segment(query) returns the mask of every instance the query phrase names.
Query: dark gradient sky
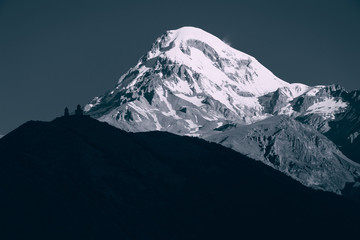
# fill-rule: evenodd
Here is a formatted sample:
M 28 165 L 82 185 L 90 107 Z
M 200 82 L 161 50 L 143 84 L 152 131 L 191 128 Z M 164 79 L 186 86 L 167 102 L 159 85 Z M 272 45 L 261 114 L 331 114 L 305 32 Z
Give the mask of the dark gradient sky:
M 147 52 L 155 39 L 166 31 L 184 26 L 197 26 L 230 43 L 235 48 L 254 56 L 277 76 L 288 82 L 299 82 L 312 85 L 337 83 L 342 85 L 349 90 L 360 89 L 360 79 L 358 73 L 360 66 L 360 0 L 316 1 L 272 1 L 268 0 L 234 1 L 140 1 L 87 1 L 15 0 L 7 1 L 0 0 L 0 133 L 6 133 L 28 120 L 49 120 L 61 114 L 65 106 L 69 106 L 72 111 L 78 102 L 83 105 L 91 100 L 95 96 L 100 95 L 114 86 L 121 75 L 136 63 L 141 56 Z

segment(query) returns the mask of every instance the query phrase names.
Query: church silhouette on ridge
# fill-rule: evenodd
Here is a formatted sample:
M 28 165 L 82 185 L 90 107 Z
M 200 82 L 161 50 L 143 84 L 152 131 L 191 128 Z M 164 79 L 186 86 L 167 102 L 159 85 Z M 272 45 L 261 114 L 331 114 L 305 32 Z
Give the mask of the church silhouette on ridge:
M 84 114 L 84 112 L 81 106 L 79 105 L 81 104 L 78 104 L 76 110 L 75 109 L 75 114 L 73 115 L 78 116 L 83 116 Z M 70 116 L 69 111 L 70 110 L 66 107 L 64 111 L 64 117 L 68 117 Z

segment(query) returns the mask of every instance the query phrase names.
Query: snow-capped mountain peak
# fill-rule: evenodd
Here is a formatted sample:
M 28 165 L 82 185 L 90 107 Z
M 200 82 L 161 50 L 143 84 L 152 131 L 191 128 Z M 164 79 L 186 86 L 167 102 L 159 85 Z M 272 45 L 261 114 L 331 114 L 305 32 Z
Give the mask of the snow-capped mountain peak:
M 290 84 L 278 78 L 269 70 L 262 65 L 253 57 L 231 47 L 215 36 L 201 29 L 193 27 L 183 27 L 179 29 L 168 31 L 156 40 L 148 53 L 141 58 L 138 63 L 120 78 L 115 89 L 100 97 L 96 98 L 84 109 L 97 117 L 105 118 L 116 125 L 126 118 L 132 119 L 127 125 L 126 130 L 137 131 L 143 131 L 144 121 L 149 120 L 147 130 L 169 130 L 169 123 L 177 125 L 179 119 L 185 120 L 186 132 L 182 126 L 176 132 L 188 134 L 194 133 L 194 128 L 190 128 L 189 125 L 200 127 L 209 122 L 217 122 L 215 125 L 231 120 L 241 124 L 250 124 L 274 115 L 282 114 L 296 117 L 316 113 L 320 115 L 325 119 L 334 119 L 334 114 L 344 110 L 348 104 L 329 95 L 329 91 L 338 91 L 324 86 L 310 87 L 300 83 Z M 176 112 L 183 108 L 191 109 L 191 116 Z M 168 118 L 165 125 L 158 119 L 164 116 Z M 161 104 L 155 104 L 158 100 Z M 317 95 L 322 95 L 321 99 Z
M 100 120 L 127 131 L 140 132 L 157 130 L 170 132 L 181 135 L 195 136 L 207 139 L 221 139 L 211 137 L 221 129 L 238 128 L 245 126 L 247 130 L 234 131 L 245 134 L 241 139 L 259 144 L 259 148 L 249 149 L 256 152 L 255 156 L 264 155 L 268 146 L 275 142 L 275 138 L 283 138 L 289 134 L 280 135 L 274 130 L 274 136 L 269 135 L 267 139 L 254 139 L 254 134 L 252 130 L 253 124 L 278 115 L 284 115 L 314 127 L 310 129 L 286 120 L 286 130 L 293 134 L 291 146 L 303 149 L 316 143 L 312 137 L 307 135 L 316 130 L 328 134 L 332 133 L 332 121 L 344 118 L 352 120 L 354 115 L 358 116 L 358 110 L 352 110 L 358 95 L 351 95 L 338 86 L 309 86 L 299 83 L 291 84 L 280 79 L 253 57 L 231 47 L 213 35 L 195 27 L 184 27 L 179 29 L 168 31 L 155 41 L 148 53 L 141 57 L 137 64 L 120 78 L 115 88 L 100 97 L 96 98 L 84 108 L 88 114 Z M 277 143 L 272 153 L 265 153 L 271 157 L 270 164 L 276 158 L 276 168 L 311 186 L 315 184 L 307 179 L 318 179 L 316 187 L 340 193 L 340 189 L 326 188 L 321 179 L 330 179 L 311 171 L 298 177 L 299 172 L 306 171 L 317 159 L 323 164 L 318 158 L 325 151 L 332 167 L 327 169 L 334 169 L 337 159 L 348 162 L 332 144 L 322 144 L 330 149 L 319 149 L 315 145 L 306 158 L 306 164 L 300 166 L 310 165 L 301 170 L 296 166 L 291 171 L 287 168 L 302 157 L 296 155 L 299 151 L 279 151 Z M 341 187 L 349 179 L 356 179 L 359 174 L 347 173 L 348 169 L 357 169 L 358 165 L 348 167 L 341 176 L 345 176 L 341 182 Z M 359 129 L 355 128 L 348 132 L 344 140 Z M 283 118 L 275 118 L 270 124 L 276 124 Z M 229 138 L 225 136 L 220 143 L 225 145 Z M 232 142 L 228 147 L 238 150 Z M 296 134 L 296 131 L 306 131 L 306 134 Z M 273 126 L 261 125 L 267 128 L 278 129 Z M 266 157 L 257 159 L 267 161 Z M 290 165 L 289 158 L 294 160 Z M 296 140 L 297 135 L 301 140 Z M 284 156 L 273 156 L 279 154 Z
M 120 101 L 124 101 L 124 96 L 131 96 L 139 94 L 146 98 L 145 94 L 161 93 L 166 94 L 170 93 L 180 99 L 198 107 L 204 107 L 209 100 L 218 107 L 223 109 L 221 114 L 210 114 L 209 119 L 215 119 L 224 118 L 224 114 L 246 124 L 260 120 L 267 116 L 262 115 L 263 107 L 257 98 L 282 88 L 291 99 L 297 96 L 309 88 L 304 84 L 290 84 L 278 78 L 270 71 L 262 65 L 253 57 L 230 47 L 218 38 L 198 28 L 192 27 L 184 27 L 179 29 L 168 31 L 156 40 L 150 51 L 139 60 L 138 64 L 121 77 L 115 90 L 111 91 L 106 98 L 113 96 L 120 92 L 124 93 Z M 85 108 L 88 111 L 101 102 L 105 96 L 96 99 Z M 167 105 L 175 112 L 174 106 Z M 207 113 L 209 108 L 205 106 Z M 159 131 L 159 125 L 155 128 Z
M 289 84 L 279 79 L 267 69 L 263 66 L 253 57 L 231 47 L 213 35 L 195 27 L 184 27 L 176 30 L 167 31 L 164 35 L 157 39 L 152 48 L 145 58 L 138 65 L 159 59 L 166 59 L 171 62 L 180 65 L 188 66 L 192 71 L 201 75 L 201 77 L 219 86 L 232 84 L 237 86 L 241 90 L 252 94 L 258 96 L 268 92 L 274 91 L 280 87 L 289 86 Z

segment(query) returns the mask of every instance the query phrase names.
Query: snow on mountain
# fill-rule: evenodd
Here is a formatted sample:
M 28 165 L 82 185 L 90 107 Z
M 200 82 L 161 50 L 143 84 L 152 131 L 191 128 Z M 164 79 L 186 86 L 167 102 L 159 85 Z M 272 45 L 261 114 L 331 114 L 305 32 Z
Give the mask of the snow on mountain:
M 177 30 L 169 31 L 155 41 L 150 51 L 139 60 L 138 64 L 121 77 L 115 89 L 99 98 L 95 98 L 85 109 L 93 114 L 117 125 L 116 121 L 123 121 L 128 117 L 136 122 L 140 122 L 144 125 L 144 120 L 150 120 L 155 124 L 147 123 L 145 129 L 168 130 L 169 123 L 162 124 L 160 119 L 164 116 L 171 117 L 176 121 L 184 117 L 176 115 L 181 103 L 185 107 L 195 108 L 202 113 L 193 113 L 194 117 L 203 117 L 207 120 L 217 121 L 230 120 L 245 124 L 249 124 L 266 118 L 272 115 L 283 114 L 297 116 L 301 114 L 293 110 L 294 106 L 290 102 L 302 95 L 312 99 L 324 86 L 309 87 L 303 84 L 290 84 L 278 78 L 254 58 L 229 46 L 216 37 L 200 29 L 192 27 L 184 27 Z M 274 94 L 277 90 L 283 95 L 284 101 L 277 112 L 271 111 L 266 113 L 266 107 L 260 100 L 265 96 Z M 309 109 L 308 114 L 315 110 L 317 114 L 322 114 L 326 117 L 333 117 L 330 112 L 336 111 L 346 103 L 328 102 L 331 109 L 315 106 Z M 165 109 L 153 108 L 149 107 L 154 97 L 165 103 Z M 138 128 L 137 124 L 130 124 L 127 129 L 133 131 L 143 131 L 144 126 Z M 200 125 L 193 119 L 186 119 L 194 125 Z M 170 97 L 178 100 L 169 102 Z M 109 119 L 109 109 L 113 110 Z M 180 103 L 173 106 L 174 102 Z M 191 131 L 192 127 L 186 130 Z
M 181 135 L 186 135 L 207 138 L 213 134 L 217 135 L 217 129 L 232 127 L 238 128 L 246 125 L 250 127 L 260 121 L 279 115 L 286 115 L 312 127 L 324 134 L 330 135 L 335 130 L 333 122 L 338 122 L 340 116 L 345 114 L 359 116 L 360 110 L 349 113 L 349 109 L 355 109 L 353 102 L 350 97 L 344 97 L 348 93 L 339 86 L 308 86 L 300 83 L 290 84 L 278 78 L 253 57 L 230 47 L 218 38 L 200 29 L 192 27 L 184 27 L 179 29 L 168 31 L 156 40 L 148 53 L 141 57 L 137 64 L 127 72 L 122 75 L 114 89 L 95 99 L 84 108 L 86 112 L 93 117 L 124 130 L 133 132 L 154 131 L 166 131 Z M 324 146 L 329 154 L 328 167 L 324 171 L 332 171 L 337 164 L 338 149 L 333 145 Z M 330 191 L 339 192 L 341 184 L 332 185 L 313 183 L 315 187 Z M 297 179 L 301 179 L 304 184 L 309 179 L 308 175 L 298 175 L 293 172 L 277 168 Z M 341 183 L 356 179 L 356 174 L 347 172 L 347 169 L 342 169 L 344 176 L 352 175 Z M 289 159 L 297 159 L 300 155 L 290 151 L 291 157 L 287 155 L 281 156 L 282 161 Z M 312 146 L 301 142 L 309 139 L 301 137 L 300 144 L 316 149 L 320 147 L 314 142 Z M 309 151 L 310 159 L 315 159 L 320 151 Z M 288 160 L 300 168 L 306 165 L 298 161 Z M 254 155 L 263 154 L 254 148 Z M 266 162 L 266 156 L 256 158 Z M 352 131 L 346 137 L 355 132 L 359 128 Z M 320 178 L 326 181 L 330 178 Z M 330 177 L 335 181 L 339 179 Z M 283 154 L 279 150 L 278 155 Z M 311 182 L 306 185 L 312 186 Z M 354 168 L 358 167 L 355 163 Z
M 324 118 L 329 118 L 334 119 L 335 117 L 335 115 L 333 115 L 341 109 L 347 107 L 347 104 L 339 100 L 337 101 L 332 98 L 328 98 L 328 99 L 323 100 L 325 101 L 316 102 L 307 109 L 305 115 L 310 114 L 315 114 L 324 115 Z
M 94 99 L 85 109 L 96 113 L 99 108 L 92 109 L 104 102 L 104 98 L 108 98 L 122 92 L 121 100 L 125 99 L 124 95 L 139 95 L 138 98 L 156 95 L 160 97 L 170 94 L 186 105 L 192 105 L 207 110 L 200 115 L 205 115 L 207 119 L 217 120 L 225 115 L 231 115 L 231 119 L 248 124 L 266 118 L 262 113 L 263 108 L 259 102 L 258 97 L 281 88 L 291 98 L 296 97 L 308 89 L 307 85 L 299 84 L 290 84 L 280 79 L 259 63 L 256 59 L 229 46 L 216 37 L 200 29 L 191 27 L 186 27 L 168 32 L 155 41 L 151 49 L 145 56 L 141 58 L 137 65 L 121 77 L 115 90 L 103 97 Z M 150 117 L 156 123 L 157 113 L 157 108 L 146 112 L 138 110 L 145 104 L 137 101 L 128 107 L 137 114 L 133 117 L 140 120 Z M 216 110 L 209 113 L 208 100 L 222 108 L 220 116 Z M 171 111 L 176 121 L 176 107 L 166 103 L 167 112 Z M 159 124 L 155 125 L 157 130 L 166 130 L 167 126 Z
M 208 91 L 215 93 L 220 92 L 213 88 L 217 86 L 221 87 L 230 84 L 239 83 L 239 90 L 248 92 L 258 96 L 262 95 L 267 92 L 275 90 L 280 87 L 290 85 L 285 82 L 277 78 L 254 58 L 246 54 L 232 48 L 216 37 L 200 29 L 191 27 L 184 27 L 174 31 L 169 31 L 162 37 L 157 40 L 148 55 L 148 59 L 166 58 L 172 62 L 181 65 L 190 66 L 192 70 L 202 75 L 201 90 Z M 227 102 L 228 98 L 224 95 L 216 100 Z M 186 94 L 191 93 L 190 89 L 186 89 L 189 91 L 182 91 Z M 231 94 L 231 91 L 225 92 Z

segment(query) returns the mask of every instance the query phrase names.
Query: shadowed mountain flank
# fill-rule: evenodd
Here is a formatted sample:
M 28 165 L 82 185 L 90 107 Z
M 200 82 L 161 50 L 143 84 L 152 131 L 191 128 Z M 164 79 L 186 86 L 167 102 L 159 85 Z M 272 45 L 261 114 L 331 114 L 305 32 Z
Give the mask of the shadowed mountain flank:
M 0 216 L 0 239 L 34 238 L 41 239 L 221 239 L 248 237 L 279 237 L 285 236 L 306 237 L 323 237 L 352 235 L 358 231 L 360 211 L 358 204 L 337 195 L 307 188 L 281 173 L 261 163 L 220 145 L 191 137 L 183 137 L 164 132 L 128 133 L 86 116 L 69 116 L 56 119 L 51 122 L 29 121 L 4 137 L 0 141 L 0 204 L 2 208 Z

